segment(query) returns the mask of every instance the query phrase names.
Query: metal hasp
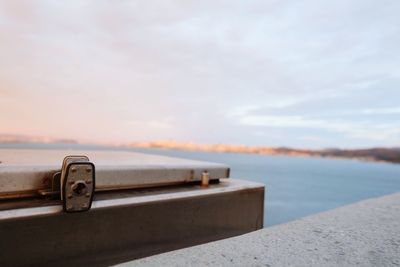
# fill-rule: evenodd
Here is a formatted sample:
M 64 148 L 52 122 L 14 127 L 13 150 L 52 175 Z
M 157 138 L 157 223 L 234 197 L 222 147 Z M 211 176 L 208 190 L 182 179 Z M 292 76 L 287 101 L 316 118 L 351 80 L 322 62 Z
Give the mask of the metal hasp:
M 66 212 L 80 212 L 89 210 L 91 207 L 93 199 L 95 186 L 95 165 L 89 161 L 88 157 L 84 156 L 68 156 L 64 158 L 62 166 L 60 183 L 61 187 L 61 199 L 63 203 L 63 210 Z

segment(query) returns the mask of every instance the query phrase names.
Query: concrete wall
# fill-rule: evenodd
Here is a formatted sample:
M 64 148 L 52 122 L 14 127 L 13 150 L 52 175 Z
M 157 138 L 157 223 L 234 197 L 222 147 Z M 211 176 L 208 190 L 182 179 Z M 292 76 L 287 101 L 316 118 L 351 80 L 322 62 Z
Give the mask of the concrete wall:
M 171 189 L 148 189 L 129 197 L 94 201 L 91 211 L 69 214 L 61 212 L 61 206 L 49 206 L 25 209 L 16 209 L 0 211 L 0 266 L 101 266 L 105 266 L 143 257 L 238 235 L 261 229 L 263 225 L 264 186 L 256 183 L 225 178 L 220 184 L 213 184 L 206 188 L 195 185 Z
M 122 266 L 400 266 L 400 193 L 364 201 L 285 224 L 264 229 L 248 234 L 223 240 L 155 256 L 127 263 Z

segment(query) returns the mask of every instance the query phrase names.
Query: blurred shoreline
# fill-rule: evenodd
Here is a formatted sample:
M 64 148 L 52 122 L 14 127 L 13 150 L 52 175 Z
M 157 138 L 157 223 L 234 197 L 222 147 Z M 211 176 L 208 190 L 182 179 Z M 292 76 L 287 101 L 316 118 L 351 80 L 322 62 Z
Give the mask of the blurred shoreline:
M 295 156 L 318 157 L 346 159 L 352 159 L 365 161 L 384 162 L 400 164 L 400 148 L 377 148 L 355 149 L 323 149 L 317 150 L 282 147 L 251 146 L 228 144 L 200 144 L 189 142 L 180 142 L 168 140 L 164 141 L 136 142 L 116 144 L 103 144 L 87 142 L 81 142 L 71 139 L 60 139 L 44 137 L 35 137 L 20 135 L 10 135 L 0 134 L 0 144 L 30 144 L 34 143 L 53 144 L 89 145 L 95 145 L 126 148 L 146 148 L 167 149 L 202 152 L 229 153 L 257 154 L 264 155 L 278 155 Z
M 226 153 L 262 154 L 267 155 L 305 156 L 314 157 L 322 157 L 335 158 L 352 159 L 377 162 L 387 162 L 400 164 L 400 148 L 380 148 L 358 149 L 328 149 L 316 150 L 298 149 L 283 147 L 249 146 L 224 144 L 205 144 L 183 143 L 172 141 L 155 141 L 153 142 L 138 142 L 129 144 L 128 147 L 143 148 L 155 148 L 170 149 L 190 151 Z

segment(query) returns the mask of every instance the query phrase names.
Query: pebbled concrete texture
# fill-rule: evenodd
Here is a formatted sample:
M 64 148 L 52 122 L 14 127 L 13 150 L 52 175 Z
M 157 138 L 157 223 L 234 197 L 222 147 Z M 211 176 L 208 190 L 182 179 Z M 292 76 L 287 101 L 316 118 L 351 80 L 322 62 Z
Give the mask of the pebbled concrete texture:
M 315 215 L 285 224 L 279 225 L 253 232 L 249 234 L 166 253 L 122 264 L 121 266 L 400 266 L 400 193 L 368 200 Z

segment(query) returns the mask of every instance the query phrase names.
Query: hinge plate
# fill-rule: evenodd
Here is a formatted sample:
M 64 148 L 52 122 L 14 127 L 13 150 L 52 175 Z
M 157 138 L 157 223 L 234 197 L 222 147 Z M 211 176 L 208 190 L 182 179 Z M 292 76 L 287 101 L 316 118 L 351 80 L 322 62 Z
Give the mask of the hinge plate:
M 90 210 L 93 199 L 95 186 L 95 167 L 93 163 L 89 162 L 89 159 L 85 156 L 69 156 L 64 159 L 61 174 L 61 178 L 60 182 L 61 188 L 61 199 L 63 203 L 63 208 L 65 212 L 78 212 Z

